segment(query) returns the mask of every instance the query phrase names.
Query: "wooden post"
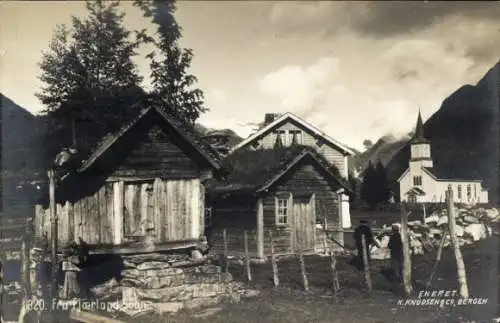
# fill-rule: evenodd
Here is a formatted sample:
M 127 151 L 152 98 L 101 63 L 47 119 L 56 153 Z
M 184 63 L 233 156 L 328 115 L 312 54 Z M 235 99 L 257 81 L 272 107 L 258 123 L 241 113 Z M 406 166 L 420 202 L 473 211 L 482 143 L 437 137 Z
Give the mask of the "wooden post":
M 246 230 L 244 230 L 244 238 L 245 256 L 245 260 L 247 277 L 248 281 L 251 281 L 252 279 L 250 261 L 249 251 L 248 242 L 248 235 Z
M 443 230 L 442 238 L 441 239 L 437 252 L 436 260 L 435 260 L 431 274 L 426 283 L 426 288 L 430 287 L 435 274 L 437 271 L 438 267 L 441 257 L 444 246 L 446 240 L 447 230 Z
M 264 236 L 263 207 L 263 202 L 262 198 L 259 198 L 257 202 L 257 230 L 256 234 L 257 246 L 257 255 L 259 259 L 264 259 Z
M 401 203 L 401 235 L 403 247 L 403 281 L 405 294 L 407 297 L 410 296 L 413 291 L 412 286 L 412 279 L 411 275 L 412 273 L 411 256 L 409 244 L 408 223 L 408 213 L 406 210 L 404 203 Z
M 446 194 L 448 219 L 450 235 L 452 243 L 457 264 L 457 270 L 460 296 L 463 298 L 468 298 L 469 294 L 468 289 L 466 273 L 463 259 L 457 237 L 455 229 L 455 214 L 453 196 L 453 192 L 450 185 L 448 189 Z
M 330 265 L 332 281 L 332 290 L 335 302 L 336 301 L 337 301 L 339 286 L 338 278 L 337 273 L 337 269 L 336 267 L 337 263 L 336 258 L 332 250 L 330 253 Z
M 58 294 L 58 272 L 57 249 L 58 236 L 57 223 L 56 203 L 55 196 L 55 188 L 56 184 L 55 171 L 51 169 L 48 171 L 49 183 L 50 214 L 51 220 L 51 260 L 52 268 L 51 291 L 51 298 L 53 299 L 57 298 Z
M 308 280 L 307 275 L 304 257 L 303 252 L 302 250 L 299 250 L 299 258 L 301 270 L 302 277 L 304 290 L 307 291 L 309 290 Z
M 229 269 L 228 258 L 228 245 L 227 232 L 225 228 L 223 230 L 223 234 L 224 252 L 223 257 L 224 259 L 225 273 L 228 273 Z
M 371 278 L 369 265 L 368 256 L 368 252 L 365 235 L 362 235 L 362 258 L 364 270 L 365 279 L 368 291 L 369 292 L 371 292 L 372 288 Z
M 327 246 L 328 248 L 327 239 L 327 221 L 326 216 L 324 220 L 323 231 L 323 239 L 324 251 L 325 255 L 329 255 L 328 254 Z
M 274 248 L 273 241 L 272 231 L 269 231 L 270 243 L 271 260 L 273 276 L 273 280 L 274 286 L 275 288 L 279 286 L 278 268 L 277 266 L 276 257 L 274 252 Z
M 29 230 L 23 234 L 22 240 L 21 255 L 21 274 L 22 294 L 22 298 L 21 309 L 19 315 L 18 322 L 22 323 L 26 322 L 27 317 L 29 314 L 30 310 L 27 306 L 31 298 L 31 294 L 30 269 L 30 245 L 29 241 L 31 237 L 29 236 L 30 234 Z

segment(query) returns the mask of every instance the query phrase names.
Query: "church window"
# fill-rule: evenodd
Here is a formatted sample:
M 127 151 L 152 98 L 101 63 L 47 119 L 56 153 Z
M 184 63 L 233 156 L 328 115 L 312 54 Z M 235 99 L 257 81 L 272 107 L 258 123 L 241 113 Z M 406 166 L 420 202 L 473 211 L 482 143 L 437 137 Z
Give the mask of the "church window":
M 458 199 L 462 199 L 462 186 L 460 185 L 458 185 L 457 190 L 457 197 Z
M 413 185 L 416 186 L 421 186 L 422 184 L 422 177 L 420 176 L 414 176 L 413 179 Z
M 477 195 L 477 185 L 474 185 L 474 196 L 476 199 Z
M 471 186 L 469 183 L 467 186 L 467 199 L 470 200 L 472 196 L 472 191 Z

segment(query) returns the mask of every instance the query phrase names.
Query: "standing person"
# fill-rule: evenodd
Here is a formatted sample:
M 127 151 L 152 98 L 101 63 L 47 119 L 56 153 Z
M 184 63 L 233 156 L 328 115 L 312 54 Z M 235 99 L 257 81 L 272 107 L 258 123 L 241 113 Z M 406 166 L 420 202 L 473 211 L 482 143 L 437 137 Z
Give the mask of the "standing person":
M 392 232 L 391 236 L 389 240 L 388 247 L 390 249 L 391 265 L 391 269 L 393 274 L 396 281 L 401 282 L 403 265 L 403 246 L 402 239 L 400 233 L 400 228 L 399 224 L 393 224 L 392 228 Z
M 370 249 L 373 244 L 380 248 L 379 242 L 374 238 L 372 230 L 369 226 L 368 221 L 361 220 L 359 226 L 355 229 L 354 234 L 354 238 L 357 250 L 357 263 L 359 269 L 364 269 L 363 257 L 362 237 L 363 236 L 365 237 L 366 247 L 366 252 L 368 261 L 369 263 L 371 259 L 370 254 Z

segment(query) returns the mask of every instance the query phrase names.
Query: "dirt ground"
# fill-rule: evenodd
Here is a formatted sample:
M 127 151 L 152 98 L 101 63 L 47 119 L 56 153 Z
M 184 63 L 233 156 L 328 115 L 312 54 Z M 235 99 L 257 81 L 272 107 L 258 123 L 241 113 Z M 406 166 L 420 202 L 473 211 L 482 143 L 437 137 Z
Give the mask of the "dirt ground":
M 253 280 L 248 285 L 261 291 L 261 296 L 253 299 L 245 300 L 237 304 L 227 304 L 193 313 L 182 312 L 172 316 L 136 318 L 135 322 L 238 322 L 289 322 L 327 322 L 331 323 L 342 322 L 370 323 L 383 322 L 420 322 L 424 323 L 439 322 L 492 322 L 493 318 L 500 316 L 498 301 L 499 262 L 498 257 L 499 238 L 495 237 L 480 242 L 474 246 L 467 246 L 462 249 L 467 270 L 470 297 L 488 299 L 485 305 L 455 306 L 402 306 L 397 304 L 401 290 L 388 280 L 384 273 L 389 261 L 373 261 L 372 269 L 373 291 L 369 296 L 364 286 L 363 274 L 349 264 L 349 257 L 339 258 L 339 277 L 341 288 L 336 304 L 330 290 L 331 281 L 327 258 L 316 256 L 305 257 L 309 281 L 310 292 L 303 292 L 299 263 L 297 259 L 283 259 L 279 263 L 280 288 L 273 289 L 270 263 L 252 266 Z M 456 265 L 451 249 L 446 249 L 435 280 L 431 290 L 457 290 L 456 273 Z M 429 254 L 413 258 L 413 275 L 416 299 L 420 291 L 426 291 L 423 286 L 429 275 L 435 255 Z M 241 266 L 234 265 L 229 268 L 236 280 L 246 281 L 244 270 Z

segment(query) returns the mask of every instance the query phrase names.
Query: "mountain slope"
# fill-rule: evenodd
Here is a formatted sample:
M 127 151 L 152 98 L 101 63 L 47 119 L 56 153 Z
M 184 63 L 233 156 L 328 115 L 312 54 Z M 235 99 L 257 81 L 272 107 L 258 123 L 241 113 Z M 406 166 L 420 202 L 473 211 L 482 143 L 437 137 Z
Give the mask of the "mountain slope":
M 355 155 L 353 159 L 353 165 L 358 172 L 362 173 L 366 168 L 371 161 L 374 164 L 379 161 L 385 166 L 389 163 L 392 158 L 405 146 L 411 137 L 411 133 L 403 137 L 397 138 L 391 135 L 387 135 L 382 137 L 374 144 L 370 148 L 363 152 Z
M 17 182 L 29 179 L 35 172 L 39 171 L 39 164 L 41 157 L 42 147 L 38 143 L 38 122 L 36 117 L 7 97 L 0 93 L 1 120 L 0 118 L 2 138 L 0 149 L 1 159 L 2 187 L 2 207 L 10 208 L 10 206 L 20 204 L 23 197 L 16 193 L 15 187 Z
M 425 123 L 424 128 L 426 137 L 431 140 L 431 151 L 435 167 L 446 172 L 447 177 L 460 179 L 473 177 L 483 180 L 485 185 L 489 190 L 490 202 L 497 203 L 500 193 L 498 188 L 499 170 L 499 125 L 500 77 L 500 63 L 496 64 L 475 86 L 469 85 L 463 86 L 444 100 L 439 110 Z M 387 165 L 388 171 L 392 179 L 396 180 L 404 171 L 407 167 L 410 156 L 410 146 L 406 143 L 403 148 L 399 150 Z M 395 191 L 399 191 L 397 184 L 393 182 Z

